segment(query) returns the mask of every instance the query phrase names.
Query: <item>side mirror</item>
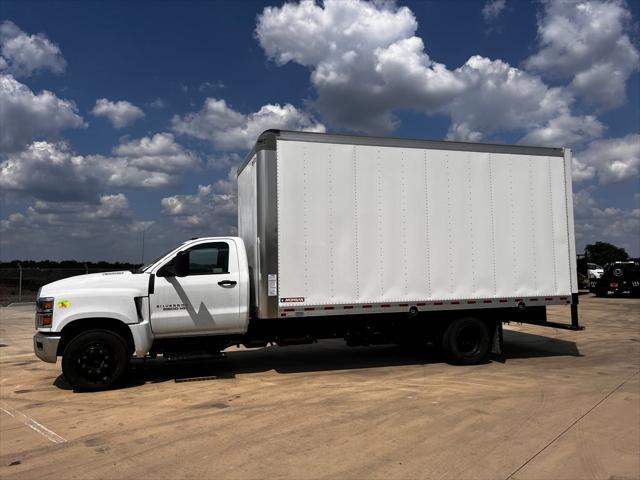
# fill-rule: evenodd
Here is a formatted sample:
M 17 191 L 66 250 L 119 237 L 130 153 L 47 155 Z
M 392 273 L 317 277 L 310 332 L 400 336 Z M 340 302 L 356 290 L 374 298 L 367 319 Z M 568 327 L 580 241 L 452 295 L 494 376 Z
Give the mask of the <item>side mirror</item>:
M 189 252 L 179 252 L 175 258 L 175 276 L 180 277 L 186 277 L 189 273 Z

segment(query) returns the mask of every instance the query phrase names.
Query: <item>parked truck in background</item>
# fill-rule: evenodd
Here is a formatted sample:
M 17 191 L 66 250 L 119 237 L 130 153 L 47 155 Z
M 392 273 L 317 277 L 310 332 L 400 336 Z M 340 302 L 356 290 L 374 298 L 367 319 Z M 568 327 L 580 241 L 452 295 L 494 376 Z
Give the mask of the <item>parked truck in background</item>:
M 587 268 L 588 288 L 590 292 L 595 292 L 598 281 L 601 277 L 603 275 L 604 271 L 603 267 L 594 263 L 589 262 L 586 264 Z
M 198 238 L 183 243 L 135 273 L 113 272 L 78 276 L 45 285 L 38 294 L 34 348 L 39 358 L 52 363 L 62 355 L 62 370 L 69 383 L 79 390 L 105 389 L 115 384 L 125 375 L 130 358 L 161 355 L 172 357 L 217 353 L 234 344 L 257 347 L 311 343 L 325 338 L 344 338 L 349 346 L 391 343 L 440 345 L 451 363 L 472 364 L 484 361 L 493 346 L 501 345 L 503 322 L 513 321 L 560 328 L 578 329 L 578 304 L 571 180 L 571 153 L 568 149 L 336 135 L 270 130 L 262 134 L 238 171 L 238 236 Z M 547 305 L 566 305 L 572 314 L 570 324 L 547 322 Z
M 597 297 L 605 297 L 611 294 L 616 296 L 621 295 L 640 296 L 640 258 L 634 258 L 623 261 L 618 261 L 607 264 L 595 284 L 593 290 Z

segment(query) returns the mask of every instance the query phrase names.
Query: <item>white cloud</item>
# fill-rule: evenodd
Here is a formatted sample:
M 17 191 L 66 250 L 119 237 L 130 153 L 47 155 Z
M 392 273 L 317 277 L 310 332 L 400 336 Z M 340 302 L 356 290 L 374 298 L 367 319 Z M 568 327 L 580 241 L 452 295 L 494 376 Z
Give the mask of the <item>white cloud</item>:
M 573 182 L 578 183 L 588 180 L 593 179 L 596 174 L 596 170 L 594 166 L 587 165 L 580 161 L 580 159 L 574 155 L 572 158 L 572 178 Z
M 164 109 L 167 106 L 163 99 L 158 97 L 147 105 L 153 109 L 158 110 Z
M 558 117 L 552 118 L 544 125 L 539 127 L 532 127 L 527 135 L 521 139 L 520 143 L 533 145 L 554 146 L 569 146 L 578 144 L 591 139 L 600 137 L 604 130 L 604 126 L 594 115 L 576 116 L 571 115 L 568 110 L 560 113 Z
M 29 76 L 39 70 L 49 70 L 57 74 L 62 73 L 66 67 L 66 63 L 58 46 L 52 43 L 44 34 L 28 35 L 11 21 L 2 21 L 0 25 L 0 71 L 5 71 L 16 76 Z
M 591 244 L 597 241 L 605 241 L 623 247 L 632 255 L 640 255 L 640 238 L 638 234 L 640 230 L 640 208 L 629 208 L 603 207 L 598 205 L 592 194 L 593 188 L 587 188 L 574 193 L 574 204 L 576 241 L 580 252 L 586 244 Z
M 492 60 L 479 56 L 473 56 L 461 67 L 455 70 L 455 74 L 465 85 L 464 91 L 443 109 L 451 115 L 452 121 L 447 138 L 468 141 L 479 141 L 492 134 L 502 131 L 519 131 L 528 132 L 521 141 L 523 143 L 546 146 L 569 146 L 600 136 L 604 130 L 602 124 L 593 116 L 576 117 L 571 114 L 572 94 L 561 88 L 547 86 L 539 77 L 513 67 L 500 60 Z
M 0 165 L 0 187 L 6 191 L 21 192 L 33 197 L 47 201 L 75 201 L 84 199 L 95 200 L 96 194 L 100 187 L 100 180 L 91 172 L 91 168 L 86 168 L 86 158 L 72 153 L 67 145 L 62 143 L 34 142 L 25 150 L 17 154 L 9 155 Z
M 236 168 L 229 170 L 228 178 L 209 185 L 199 185 L 196 193 L 187 195 L 178 195 L 162 198 L 161 203 L 163 213 L 172 219 L 175 224 L 187 228 L 198 230 L 204 233 L 223 235 L 224 234 L 235 234 L 237 230 L 237 195 L 235 175 Z M 214 233 L 210 230 L 215 228 Z
M 349 2 L 337 0 L 327 0 L 322 7 L 312 0 L 304 0 L 298 4 L 286 3 L 281 7 L 267 7 L 258 18 L 256 34 L 267 55 L 281 65 L 294 61 L 302 65 L 319 68 L 321 77 L 323 68 L 329 67 L 330 56 L 338 63 L 353 61 L 362 52 L 371 52 L 380 47 L 386 47 L 400 40 L 411 37 L 417 28 L 417 23 L 412 12 L 406 7 L 396 8 L 390 3 L 379 2 L 375 4 L 357 0 Z M 350 58 L 343 58 L 342 54 L 349 51 L 348 42 L 353 49 Z M 296 42 L 305 37 L 307 42 Z
M 3 256 L 10 252 L 13 258 L 25 258 L 36 259 L 51 258 L 85 260 L 129 260 L 140 261 L 141 231 L 149 226 L 152 222 L 136 220 L 130 208 L 128 198 L 122 192 L 98 196 L 95 202 L 51 202 L 38 200 L 20 212 L 12 212 L 7 218 L 0 220 L 0 237 L 2 244 Z M 164 234 L 164 229 L 160 230 L 146 240 L 155 243 L 156 238 Z
M 390 88 L 401 97 L 396 99 L 403 105 L 410 106 L 414 104 L 427 111 L 433 110 L 445 104 L 464 90 L 465 85 L 457 76 L 443 65 L 432 61 L 425 52 L 423 41 L 419 38 L 414 36 L 409 38 L 400 40 L 385 48 L 376 49 L 374 55 L 376 60 L 375 71 L 383 81 L 385 86 Z M 408 93 L 402 95 L 403 90 Z
M 13 211 L 5 218 L 0 221 L 0 249 L 3 261 L 12 258 L 42 259 L 47 258 L 86 260 L 141 261 L 143 231 L 145 231 L 145 261 L 157 256 L 190 237 L 210 235 L 227 235 L 236 233 L 236 207 L 235 192 L 228 181 L 223 181 L 203 187 L 196 194 L 175 197 L 180 204 L 185 203 L 180 211 L 167 211 L 165 215 L 153 220 L 136 218 L 125 195 L 121 193 L 99 195 L 95 202 L 52 202 L 39 200 L 19 211 Z M 175 202 L 162 201 L 168 205 L 178 206 Z
M 122 144 L 115 148 L 113 156 L 75 154 L 66 143 L 34 142 L 22 152 L 9 155 L 0 164 L 0 187 L 7 191 L 19 192 L 23 195 L 51 202 L 76 201 L 94 202 L 97 195 L 108 188 L 146 188 L 153 189 L 170 187 L 179 185 L 185 172 L 200 169 L 201 163 L 197 156 L 176 143 L 171 133 L 160 133 L 150 137 L 145 137 Z
M 576 144 L 600 136 L 604 127 L 592 116 L 575 116 L 571 111 L 574 96 L 563 87 L 549 87 L 537 76 L 513 67 L 500 60 L 492 60 L 476 55 L 454 71 L 433 60 L 427 54 L 423 40 L 416 36 L 417 22 L 412 12 L 407 7 L 398 7 L 392 2 L 375 2 L 326 0 L 321 6 L 310 0 L 264 9 L 257 22 L 256 35 L 267 56 L 279 65 L 292 61 L 310 69 L 312 83 L 318 95 L 314 105 L 331 125 L 360 131 L 389 133 L 397 126 L 396 111 L 409 109 L 427 113 L 446 112 L 453 118 L 447 138 L 477 142 L 499 132 L 513 131 L 522 133 L 525 142 L 567 145 Z M 499 14 L 506 4 L 499 1 L 485 4 L 486 14 Z
M 86 126 L 73 101 L 58 98 L 55 94 L 45 90 L 36 95 L 26 86 L 19 82 L 11 75 L 0 75 L 0 126 L 0 152 L 14 152 L 23 148 L 35 138 L 44 138 L 58 135 L 61 130 L 68 128 L 81 128 Z
M 93 204 L 74 202 L 50 202 L 38 200 L 26 212 L 42 216 L 49 216 L 50 220 L 63 215 L 72 215 L 80 221 L 87 221 L 112 220 L 130 218 L 132 214 L 127 197 L 121 193 L 105 195 L 97 197 L 97 204 Z
M 229 153 L 225 153 L 212 155 L 207 158 L 207 168 L 218 169 L 224 168 L 226 169 L 239 166 L 238 165 L 242 162 L 243 158 L 240 154 L 233 152 Z
M 106 186 L 111 187 L 145 188 L 154 189 L 179 186 L 185 173 L 199 170 L 202 165 L 198 156 L 175 142 L 174 134 L 168 133 L 159 133 L 149 137 L 144 137 L 123 143 L 113 149 L 113 156 L 91 155 L 84 157 L 86 164 L 82 167 L 88 169 L 101 179 Z
M 211 90 L 222 89 L 226 88 L 226 85 L 220 80 L 219 80 L 212 82 L 208 81 L 202 82 L 198 87 L 198 91 L 202 92 L 206 90 Z
M 502 13 L 506 6 L 506 0 L 487 0 L 482 9 L 482 15 L 485 21 L 490 21 L 494 20 Z
M 136 218 L 125 195 L 118 193 L 96 195 L 93 200 L 67 201 L 37 199 L 28 207 L 12 212 L 0 222 L 0 238 L 3 261 L 8 254 L 13 258 L 64 258 L 103 260 L 124 260 L 141 261 L 142 231 L 145 230 L 145 261 L 175 246 L 182 240 L 195 236 L 237 234 L 237 202 L 235 179 L 235 169 L 231 169 L 227 178 L 208 185 L 202 185 L 192 194 L 169 196 L 161 199 L 162 216 L 152 220 Z
M 106 117 L 116 129 L 120 129 L 132 124 L 137 120 L 145 116 L 144 112 L 138 107 L 127 101 L 118 101 L 114 102 L 104 98 L 102 98 L 97 100 L 92 112 L 93 116 L 99 116 Z
M 640 54 L 631 41 L 626 29 L 632 16 L 622 0 L 546 0 L 544 4 L 544 11 L 538 22 L 540 50 L 525 61 L 526 68 L 543 72 L 551 77 L 573 77 L 571 88 L 584 97 L 586 101 L 610 108 L 622 105 L 625 99 L 626 82 L 630 75 L 640 67 Z
M 630 134 L 624 137 L 604 139 L 594 141 L 583 151 L 575 155 L 579 166 L 579 171 L 590 171 L 591 176 L 584 176 L 591 179 L 596 173 L 602 183 L 610 183 L 624 181 L 637 177 L 640 173 L 640 134 Z
M 124 143 L 114 148 L 113 152 L 117 157 L 127 159 L 129 165 L 143 170 L 170 173 L 177 173 L 188 170 L 196 170 L 199 166 L 200 162 L 196 155 L 175 142 L 174 134 L 168 133 L 158 133 L 150 137 L 145 137 Z
M 414 36 L 418 24 L 413 14 L 407 7 L 397 7 L 391 2 L 377 2 L 326 0 L 321 7 L 311 0 L 306 0 L 297 4 L 287 3 L 280 7 L 267 7 L 258 18 L 256 35 L 265 53 L 279 65 L 294 62 L 309 68 L 311 72 L 311 80 L 318 94 L 316 105 L 324 117 L 334 125 L 369 132 L 390 132 L 397 124 L 392 110 L 407 108 L 429 111 L 440 107 L 460 91 L 461 85 L 445 66 L 432 61 L 426 53 L 421 39 Z
M 288 129 L 321 132 L 325 131 L 324 126 L 305 113 L 288 104 L 281 106 L 277 104 L 262 106 L 259 111 L 248 114 L 243 114 L 229 107 L 225 101 L 212 98 L 207 98 L 199 111 L 190 113 L 182 117 L 175 115 L 172 120 L 172 128 L 175 132 L 211 142 L 217 149 L 224 150 L 244 149 L 252 146 L 259 134 L 268 129 Z

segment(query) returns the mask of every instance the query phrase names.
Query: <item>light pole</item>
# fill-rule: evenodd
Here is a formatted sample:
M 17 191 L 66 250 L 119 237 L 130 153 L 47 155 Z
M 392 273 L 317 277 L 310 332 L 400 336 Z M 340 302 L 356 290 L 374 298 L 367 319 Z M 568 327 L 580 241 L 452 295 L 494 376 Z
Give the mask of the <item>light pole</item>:
M 19 283 L 18 302 L 20 303 L 22 299 L 22 279 L 23 277 L 22 266 L 20 262 L 18 262 L 19 276 Z

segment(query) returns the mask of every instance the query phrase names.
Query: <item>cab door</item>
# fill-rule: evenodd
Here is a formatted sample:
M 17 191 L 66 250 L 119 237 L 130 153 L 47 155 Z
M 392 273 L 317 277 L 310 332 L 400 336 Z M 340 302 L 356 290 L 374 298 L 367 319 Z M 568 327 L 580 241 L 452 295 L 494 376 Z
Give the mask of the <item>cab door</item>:
M 150 295 L 151 325 L 155 336 L 182 336 L 233 333 L 241 332 L 243 326 L 240 321 L 240 305 L 239 270 L 237 252 L 233 241 L 222 240 L 193 245 L 184 252 L 188 255 L 188 270 L 186 276 L 178 277 L 175 270 L 175 257 L 160 268 L 156 274 L 154 293 Z

